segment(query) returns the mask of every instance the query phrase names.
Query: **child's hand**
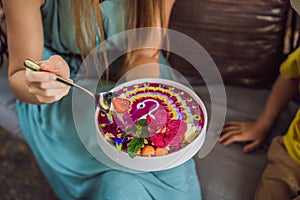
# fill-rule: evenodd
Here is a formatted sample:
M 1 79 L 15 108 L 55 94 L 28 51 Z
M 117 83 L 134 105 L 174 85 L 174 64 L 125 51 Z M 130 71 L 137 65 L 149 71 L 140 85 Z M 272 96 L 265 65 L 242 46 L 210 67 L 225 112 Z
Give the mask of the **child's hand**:
M 266 138 L 270 130 L 270 128 L 258 122 L 228 122 L 224 125 L 220 138 L 217 140 L 222 143 L 226 146 L 234 142 L 250 142 L 250 143 L 244 146 L 243 150 L 244 152 L 248 152 L 252 151 L 256 149 L 261 145 L 262 145 Z
M 50 72 L 40 71 L 33 71 L 29 69 L 26 69 L 25 77 L 29 92 L 33 94 L 37 98 L 39 102 L 44 103 L 51 103 L 61 99 L 63 97 L 68 94 L 70 87 L 57 81 L 56 80 L 56 75 L 59 75 L 64 78 L 69 79 L 70 75 L 70 70 L 68 65 L 61 56 L 52 56 L 47 60 L 39 62 L 41 69 Z

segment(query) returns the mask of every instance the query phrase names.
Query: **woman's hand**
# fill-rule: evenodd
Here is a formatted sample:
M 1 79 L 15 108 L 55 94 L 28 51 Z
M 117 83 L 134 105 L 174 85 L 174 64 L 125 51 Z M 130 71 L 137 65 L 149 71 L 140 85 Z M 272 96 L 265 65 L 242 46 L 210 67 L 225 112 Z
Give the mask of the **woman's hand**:
M 64 78 L 69 79 L 70 75 L 70 70 L 68 65 L 61 56 L 50 56 L 49 60 L 41 61 L 39 63 L 42 69 L 50 72 L 38 71 L 33 71 L 29 69 L 26 69 L 25 77 L 28 87 L 28 91 L 35 96 L 40 103 L 51 103 L 59 100 L 68 94 L 70 87 L 64 84 L 56 81 L 57 74 L 58 75 Z
M 232 121 L 234 122 L 229 122 L 225 123 L 225 124 L 220 137 L 218 141 L 222 143 L 226 146 L 234 142 L 250 142 L 250 143 L 244 146 L 243 151 L 245 152 L 249 152 L 254 150 L 261 146 L 267 137 L 268 134 L 271 128 L 263 123 L 256 121 L 258 122 L 236 122 Z

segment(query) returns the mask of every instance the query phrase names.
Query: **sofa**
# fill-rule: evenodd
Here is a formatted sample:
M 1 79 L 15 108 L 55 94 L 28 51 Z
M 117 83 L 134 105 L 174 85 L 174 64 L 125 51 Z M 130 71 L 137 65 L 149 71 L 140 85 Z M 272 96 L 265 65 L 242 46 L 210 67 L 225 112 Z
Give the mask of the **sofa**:
M 296 20 L 295 14 L 290 10 L 289 0 L 255 0 L 251 1 L 243 0 L 177 0 L 170 18 L 170 28 L 188 36 L 200 44 L 209 54 L 218 68 L 225 84 L 226 97 L 227 105 L 219 105 L 226 108 L 226 120 L 255 120 L 262 109 L 278 72 L 280 64 L 297 45 L 297 41 L 294 36 Z M 263 146 L 254 152 L 246 154 L 242 152 L 242 146 L 246 143 L 236 143 L 226 147 L 218 143 L 210 150 L 194 157 L 204 200 L 249 200 L 254 198 L 255 191 L 267 162 L 266 153 L 271 140 L 275 135 L 284 134 L 299 105 L 296 98 L 284 111 L 280 116 L 269 137 Z M 14 103 L 15 99 L 9 87 L 7 76 L 7 60 L 4 53 L 4 57 L 0 71 L 0 126 L 12 133 L 14 137 L 22 139 L 22 134 L 19 127 Z M 217 105 L 225 101 L 212 102 L 207 87 L 209 83 L 205 83 L 199 72 L 185 59 L 171 52 L 169 56 L 169 63 L 189 81 L 195 91 L 201 98 L 210 112 L 212 104 Z M 217 140 L 218 133 L 207 132 L 207 139 Z M 207 140 L 203 145 L 207 145 Z M 40 172 L 39 176 L 43 176 Z
M 251 1 L 243 0 L 177 0 L 171 18 L 170 28 L 185 34 L 199 43 L 209 54 L 217 66 L 222 76 L 225 85 L 227 105 L 226 120 L 255 120 L 264 106 L 273 83 L 278 73 L 280 64 L 286 57 L 299 43 L 294 36 L 297 29 L 297 18 L 295 14 L 290 8 L 289 1 L 285 0 L 280 1 L 274 0 L 255 0 Z M 263 146 L 254 152 L 246 154 L 242 152 L 242 147 L 246 143 L 236 143 L 226 147 L 217 142 L 211 151 L 205 153 L 205 157 L 198 155 L 194 157 L 204 200 L 246 200 L 254 199 L 255 191 L 267 162 L 266 153 L 272 138 L 277 135 L 284 134 L 299 105 L 296 100 L 291 102 L 278 119 L 267 140 Z M 204 83 L 198 71 L 186 60 L 178 55 L 170 54 L 169 61 L 173 67 L 190 80 L 194 90 L 204 101 L 208 111 L 212 104 L 217 107 L 222 101 L 211 101 L 206 86 L 214 83 Z M 212 132 L 207 132 L 207 140 L 218 135 Z

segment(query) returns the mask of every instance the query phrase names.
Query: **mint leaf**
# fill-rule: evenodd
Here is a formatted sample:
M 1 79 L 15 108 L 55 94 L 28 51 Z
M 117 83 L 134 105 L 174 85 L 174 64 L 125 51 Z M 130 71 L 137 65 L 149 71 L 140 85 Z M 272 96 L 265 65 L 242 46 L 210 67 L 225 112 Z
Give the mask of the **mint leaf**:
M 148 126 L 146 119 L 140 119 L 136 124 L 137 127 L 143 127 Z
M 132 158 L 136 157 L 136 153 L 132 153 L 128 152 L 128 156 L 129 154 L 130 158 L 134 159 Z
M 136 124 L 136 137 L 140 137 L 142 133 L 143 133 L 144 127 L 148 127 L 148 125 L 146 119 L 140 119 Z
M 138 137 L 143 138 L 149 138 L 150 137 L 150 133 L 148 129 L 148 127 L 143 127 L 142 130 L 142 132 L 140 136 Z
M 124 132 L 124 136 L 126 136 L 130 134 L 135 133 L 136 129 L 134 128 L 130 128 L 128 129 Z
M 127 151 L 130 157 L 133 158 L 136 156 L 137 152 L 141 149 L 144 144 L 144 139 L 142 138 L 134 138 L 132 139 L 131 139 L 129 143 L 127 145 Z
M 136 137 L 140 137 L 141 133 L 142 135 L 142 129 L 144 129 L 140 126 L 137 126 L 136 129 Z

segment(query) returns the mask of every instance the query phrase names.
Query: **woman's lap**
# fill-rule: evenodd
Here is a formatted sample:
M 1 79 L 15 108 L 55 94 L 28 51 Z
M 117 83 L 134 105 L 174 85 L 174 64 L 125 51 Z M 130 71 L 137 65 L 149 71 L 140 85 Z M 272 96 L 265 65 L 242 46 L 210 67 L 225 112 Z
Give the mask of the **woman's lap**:
M 43 170 L 50 181 L 52 186 L 61 199 L 77 199 L 82 198 L 108 200 L 122 199 L 124 200 L 128 199 L 133 200 L 167 199 L 182 200 L 186 199 L 191 200 L 200 200 L 201 198 L 200 188 L 194 166 L 193 160 L 190 160 L 185 163 L 175 168 L 163 171 L 142 173 L 130 173 L 114 170 L 112 169 L 92 176 L 84 179 L 68 176 L 52 171 L 46 166 L 42 166 Z

